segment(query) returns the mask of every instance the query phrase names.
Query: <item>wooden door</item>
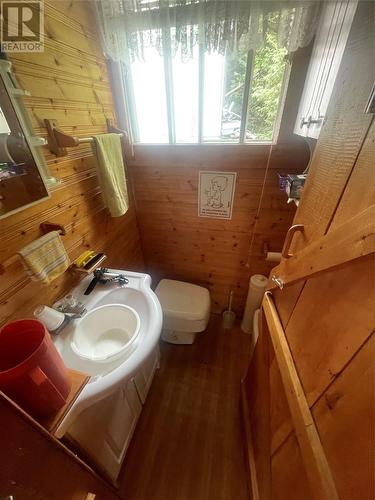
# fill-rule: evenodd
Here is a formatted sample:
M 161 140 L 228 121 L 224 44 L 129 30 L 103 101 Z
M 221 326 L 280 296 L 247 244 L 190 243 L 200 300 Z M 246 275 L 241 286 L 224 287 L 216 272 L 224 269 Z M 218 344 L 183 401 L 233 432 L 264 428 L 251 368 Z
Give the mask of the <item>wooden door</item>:
M 375 497 L 374 484 L 374 425 L 375 296 L 374 269 L 375 239 L 375 128 L 373 116 L 364 112 L 373 83 L 374 68 L 373 51 L 374 27 L 374 3 L 359 2 L 330 104 L 330 115 L 318 141 L 303 196 L 294 221 L 304 225 L 304 232 L 295 236 L 290 250 L 293 256 L 283 260 L 271 273 L 284 285 L 281 290 L 270 280 L 268 292 L 263 302 L 262 331 L 243 384 L 243 399 L 248 431 L 248 445 L 253 497 L 263 499 L 314 499 L 369 500 Z

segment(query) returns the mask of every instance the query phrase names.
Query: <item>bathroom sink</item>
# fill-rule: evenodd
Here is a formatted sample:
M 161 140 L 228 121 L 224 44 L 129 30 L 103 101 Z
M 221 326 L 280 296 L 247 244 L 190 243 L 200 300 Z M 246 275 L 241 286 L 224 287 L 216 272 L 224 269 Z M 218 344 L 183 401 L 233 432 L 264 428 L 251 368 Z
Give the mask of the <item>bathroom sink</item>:
M 79 395 L 57 430 L 56 437 L 62 437 L 75 418 L 85 409 L 115 392 L 134 376 L 156 347 L 160 336 L 162 325 L 162 312 L 160 304 L 156 296 L 150 287 L 151 281 L 150 275 L 121 270 L 110 270 L 114 272 L 123 274 L 129 279 L 129 283 L 124 287 L 110 283 L 97 285 L 90 295 L 85 296 L 84 292 L 92 278 L 91 275 L 82 280 L 79 286 L 70 292 L 84 304 L 88 313 L 82 318 L 75 320 L 61 333 L 53 338 L 54 342 L 66 365 L 70 368 L 87 374 L 92 377 Z M 119 332 L 114 325 L 105 320 L 104 315 L 108 320 L 108 312 L 112 317 L 114 313 L 113 306 L 118 311 L 118 307 L 125 306 L 131 312 L 131 316 L 135 321 L 128 332 L 124 331 L 124 321 Z M 95 310 L 102 324 L 97 333 L 86 343 L 76 341 L 82 335 L 87 337 L 92 327 L 90 323 L 90 316 L 95 314 Z M 85 323 L 89 328 L 85 331 Z M 107 308 L 103 306 L 112 306 Z
M 121 356 L 130 349 L 139 334 L 140 324 L 140 319 L 138 313 L 132 308 L 124 304 L 107 304 L 94 308 L 90 311 L 82 318 L 78 322 L 72 336 L 71 345 L 74 352 L 80 357 L 86 360 L 97 361 L 105 363 L 109 362 Z

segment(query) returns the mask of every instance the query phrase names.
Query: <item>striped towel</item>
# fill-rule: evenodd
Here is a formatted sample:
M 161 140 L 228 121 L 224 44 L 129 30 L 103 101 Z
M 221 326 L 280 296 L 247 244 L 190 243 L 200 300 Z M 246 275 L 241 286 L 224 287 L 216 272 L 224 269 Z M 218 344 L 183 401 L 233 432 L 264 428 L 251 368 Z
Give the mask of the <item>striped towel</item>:
M 45 284 L 48 284 L 63 273 L 69 267 L 70 263 L 69 258 L 62 242 L 58 231 L 52 231 L 34 241 L 19 251 L 18 253 L 28 274 L 33 281 L 41 281 Z

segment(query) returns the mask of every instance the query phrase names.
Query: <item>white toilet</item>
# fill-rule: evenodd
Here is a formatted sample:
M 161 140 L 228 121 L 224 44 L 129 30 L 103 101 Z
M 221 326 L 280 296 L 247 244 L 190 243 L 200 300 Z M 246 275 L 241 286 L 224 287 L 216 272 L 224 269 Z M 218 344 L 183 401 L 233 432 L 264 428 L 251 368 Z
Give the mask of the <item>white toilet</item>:
M 161 305 L 163 312 L 163 322 L 162 339 L 167 342 L 177 344 L 193 344 L 196 334 L 205 330 L 209 321 L 210 313 L 210 296 L 209 292 L 206 288 L 185 282 L 167 279 L 163 279 L 159 283 L 155 291 Z

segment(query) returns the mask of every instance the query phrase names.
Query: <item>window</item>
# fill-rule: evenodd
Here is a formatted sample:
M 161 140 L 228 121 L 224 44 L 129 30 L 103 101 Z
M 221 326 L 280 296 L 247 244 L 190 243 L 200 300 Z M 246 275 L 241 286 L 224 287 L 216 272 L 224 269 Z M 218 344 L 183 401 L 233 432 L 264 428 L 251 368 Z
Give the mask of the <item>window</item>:
M 285 58 L 287 51 L 277 43 L 277 26 L 272 30 L 272 14 L 268 22 L 268 29 L 261 49 L 248 51 L 244 43 L 239 42 L 238 50 L 222 54 L 202 50 L 198 42 L 193 46 L 192 57 L 185 58 L 180 44 L 175 51 L 171 47 L 175 34 L 172 27 L 167 39 L 164 35 L 162 42 L 163 53 L 151 44 L 143 48 L 143 57 L 128 63 L 124 70 L 134 141 L 142 143 L 207 143 L 211 142 L 232 143 L 245 143 L 274 140 L 286 65 Z M 191 36 L 198 31 L 198 26 L 187 26 L 186 34 Z
M 321 2 L 303 1 L 286 2 L 258 0 L 102 0 L 95 4 L 106 54 L 117 66 L 121 64 L 125 86 L 127 108 L 134 142 L 169 143 L 248 143 L 254 141 L 275 141 L 283 99 L 287 72 L 289 65 L 286 61 L 296 50 L 308 46 L 313 39 L 320 14 Z

